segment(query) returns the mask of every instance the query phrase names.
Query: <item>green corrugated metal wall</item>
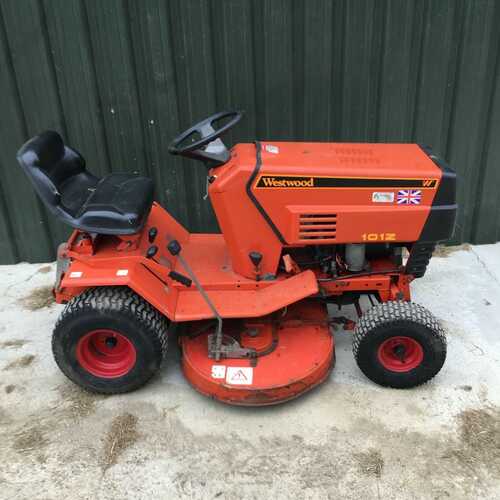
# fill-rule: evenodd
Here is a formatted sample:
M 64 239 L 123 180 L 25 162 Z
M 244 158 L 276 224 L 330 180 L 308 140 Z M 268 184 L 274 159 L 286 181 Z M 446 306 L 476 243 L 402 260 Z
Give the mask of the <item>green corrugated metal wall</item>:
M 45 212 L 15 161 L 16 150 L 28 137 L 44 129 L 59 130 L 70 144 L 82 151 L 91 170 L 102 174 L 112 171 L 139 171 L 155 179 L 158 200 L 194 232 L 217 228 L 208 204 L 202 200 L 205 185 L 203 165 L 173 158 L 166 153 L 170 139 L 189 124 L 217 110 L 234 107 L 247 110 L 246 118 L 228 139 L 243 142 L 259 138 L 294 140 L 422 142 L 431 145 L 460 173 L 457 241 L 490 242 L 500 240 L 500 88 L 499 65 L 500 43 L 500 2 L 492 0 L 363 0 L 215 0 L 211 1 L 191 0 L 0 0 L 0 263 L 53 260 L 56 243 L 64 238 L 68 230 Z

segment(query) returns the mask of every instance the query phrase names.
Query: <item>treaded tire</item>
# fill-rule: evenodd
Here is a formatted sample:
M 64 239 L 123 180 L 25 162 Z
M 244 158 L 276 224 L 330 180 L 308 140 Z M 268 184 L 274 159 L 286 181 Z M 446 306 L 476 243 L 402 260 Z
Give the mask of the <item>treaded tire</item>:
M 167 350 L 168 319 L 163 316 L 147 302 L 127 287 L 100 287 L 89 289 L 75 297 L 68 303 L 57 321 L 52 338 L 52 348 L 55 361 L 63 373 L 72 381 L 88 391 L 105 394 L 123 393 L 135 390 L 145 384 L 159 369 Z M 133 358 L 125 374 L 111 377 L 97 376 L 85 369 L 77 352 L 82 341 L 91 331 L 112 330 L 132 346 Z
M 397 301 L 379 304 L 365 312 L 354 329 L 353 344 L 353 354 L 360 369 L 369 379 L 382 386 L 397 388 L 411 388 L 425 383 L 431 379 L 439 372 L 443 365 L 446 357 L 446 339 L 444 331 L 436 318 L 424 307 L 416 303 Z M 409 343 L 417 346 L 420 356 L 416 356 L 414 368 L 405 371 L 397 371 L 390 369 L 381 354 L 389 339 L 395 340 L 402 337 L 408 339 Z

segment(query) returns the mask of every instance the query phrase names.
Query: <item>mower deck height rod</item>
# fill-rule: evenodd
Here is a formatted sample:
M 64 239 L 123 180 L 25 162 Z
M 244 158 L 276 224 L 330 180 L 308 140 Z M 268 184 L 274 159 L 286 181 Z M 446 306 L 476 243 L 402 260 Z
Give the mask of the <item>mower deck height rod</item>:
M 215 335 L 215 347 L 213 355 L 216 361 L 219 361 L 221 357 L 222 335 L 222 318 L 216 308 L 189 265 L 185 260 L 181 254 L 181 246 L 177 240 L 172 240 L 168 245 L 168 249 L 171 254 L 179 259 L 179 261 L 198 290 L 206 303 L 214 315 L 217 321 L 217 325 Z

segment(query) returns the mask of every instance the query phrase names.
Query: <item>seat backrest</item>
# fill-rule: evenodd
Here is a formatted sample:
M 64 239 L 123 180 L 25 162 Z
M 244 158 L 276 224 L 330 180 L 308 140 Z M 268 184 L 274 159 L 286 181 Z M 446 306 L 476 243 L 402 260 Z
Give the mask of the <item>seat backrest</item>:
M 66 146 L 58 133 L 53 131 L 46 131 L 32 138 L 21 147 L 17 155 L 17 160 L 30 179 L 39 195 L 48 208 L 58 212 L 61 201 L 61 185 L 71 177 L 85 171 L 85 162 L 82 156 L 76 151 Z

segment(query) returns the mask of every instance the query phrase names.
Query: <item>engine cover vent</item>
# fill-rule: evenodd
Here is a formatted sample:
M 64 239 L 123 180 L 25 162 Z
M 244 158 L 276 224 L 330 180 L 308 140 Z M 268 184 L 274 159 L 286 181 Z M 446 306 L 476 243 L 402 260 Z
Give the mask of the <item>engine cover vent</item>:
M 336 232 L 337 214 L 317 213 L 311 214 L 299 214 L 299 231 L 298 238 L 300 242 L 309 242 L 313 241 L 319 243 L 331 243 L 335 242 L 336 236 Z

